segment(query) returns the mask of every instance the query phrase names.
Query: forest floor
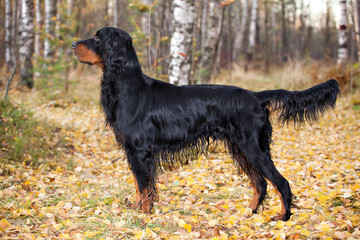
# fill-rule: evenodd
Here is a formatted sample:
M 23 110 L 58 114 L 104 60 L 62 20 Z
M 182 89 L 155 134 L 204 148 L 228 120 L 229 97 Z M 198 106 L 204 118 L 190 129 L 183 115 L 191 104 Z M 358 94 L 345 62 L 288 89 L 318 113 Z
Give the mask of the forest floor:
M 274 132 L 272 151 L 273 160 L 278 169 L 289 181 L 294 194 L 296 207 L 292 209 L 293 215 L 288 222 L 270 220 L 281 211 L 280 200 L 272 187 L 268 187 L 269 197 L 256 215 L 248 207 L 253 193 L 248 178 L 239 174 L 225 148 L 219 144 L 210 156 L 204 156 L 179 169 L 161 174 L 157 185 L 160 199 L 155 204 L 153 213 L 149 215 L 128 208 L 123 201 L 127 198 L 135 202 L 135 190 L 133 177 L 125 160 L 124 151 L 118 148 L 111 130 L 104 126 L 104 118 L 98 103 L 98 81 L 91 75 L 73 85 L 71 96 L 50 101 L 37 91 L 25 92 L 12 91 L 10 96 L 12 101 L 33 112 L 33 117 L 42 123 L 54 126 L 51 131 L 41 125 L 34 128 L 48 137 L 46 145 L 33 148 L 50 148 L 61 153 L 41 160 L 36 167 L 29 165 L 30 155 L 20 163 L 0 161 L 0 239 L 7 239 L 360 239 L 360 96 L 343 94 L 340 98 L 335 109 L 325 114 L 318 123 L 297 127 L 279 127 L 273 118 Z M 232 81 L 239 86 L 257 90 L 282 86 L 270 77 L 258 77 L 254 75 L 242 80 L 235 74 Z

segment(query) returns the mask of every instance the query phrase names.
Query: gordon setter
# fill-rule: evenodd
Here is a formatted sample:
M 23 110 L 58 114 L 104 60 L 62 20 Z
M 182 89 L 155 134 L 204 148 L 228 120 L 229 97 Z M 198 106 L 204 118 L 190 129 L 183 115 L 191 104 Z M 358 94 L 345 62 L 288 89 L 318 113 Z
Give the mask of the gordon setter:
M 118 142 L 124 147 L 130 167 L 134 176 L 137 194 L 137 205 L 145 213 L 151 212 L 156 195 L 155 183 L 158 173 L 165 169 L 170 169 L 186 162 L 189 155 L 207 147 L 210 141 L 222 141 L 227 145 L 235 163 L 250 179 L 254 192 L 250 207 L 255 213 L 267 194 L 267 179 L 273 185 L 281 200 L 281 214 L 273 219 L 287 220 L 291 217 L 292 193 L 288 182 L 277 170 L 271 158 L 270 150 L 272 127 L 269 118 L 270 111 L 279 111 L 279 122 L 285 123 L 294 122 L 316 121 L 321 114 L 335 105 L 339 90 L 337 81 L 333 79 L 303 91 L 272 90 L 268 91 L 254 92 L 234 86 L 206 85 L 177 86 L 148 77 L 143 73 L 129 34 L 117 28 L 105 27 L 98 31 L 92 38 L 71 43 L 75 56 L 80 62 L 100 66 L 104 72 L 101 82 L 101 104 L 106 116 L 106 123 L 111 126 Z

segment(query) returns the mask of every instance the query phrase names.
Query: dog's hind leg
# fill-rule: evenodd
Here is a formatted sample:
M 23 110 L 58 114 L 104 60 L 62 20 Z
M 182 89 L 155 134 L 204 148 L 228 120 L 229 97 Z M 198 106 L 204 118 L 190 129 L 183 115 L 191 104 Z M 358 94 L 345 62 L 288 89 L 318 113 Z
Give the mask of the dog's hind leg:
M 270 164 L 263 166 L 263 170 L 265 173 L 267 179 L 271 182 L 280 198 L 281 202 L 281 215 L 274 217 L 274 220 L 288 220 L 292 214 L 291 215 L 292 194 L 288 181 L 281 175 L 275 167 L 270 158 L 269 160 L 265 160 Z
M 244 138 L 241 138 L 234 134 L 232 137 L 236 140 L 236 147 L 234 153 L 240 152 L 240 154 L 234 154 L 239 160 L 239 164 L 249 176 L 256 190 L 254 195 L 260 195 L 259 200 L 260 198 L 259 204 L 263 200 L 261 197 L 265 197 L 266 189 L 261 188 L 262 192 L 258 191 L 258 186 L 266 186 L 264 178 L 265 178 L 271 182 L 280 198 L 282 207 L 281 214 L 274 219 L 277 220 L 289 220 L 291 213 L 292 193 L 288 182 L 277 170 L 271 158 L 270 148 L 272 129 L 268 116 L 268 110 L 265 109 L 267 115 L 264 119 L 263 123 L 260 128 L 254 126 L 260 126 L 257 124 L 253 123 L 250 128 L 244 130 L 240 136 Z M 253 207 L 256 203 L 256 198 L 250 206 Z M 253 128 L 253 132 L 249 130 Z
M 252 200 L 249 206 L 252 210 L 253 214 L 257 212 L 258 208 L 266 197 L 267 189 L 267 182 L 264 177 L 260 175 L 257 171 L 252 165 L 252 164 L 248 162 L 244 155 L 238 148 L 235 144 L 230 144 L 229 146 L 229 150 L 234 159 L 235 162 L 238 167 L 249 177 L 254 193 Z
M 247 152 L 245 154 L 247 158 L 254 166 L 259 173 L 271 182 L 280 198 L 281 202 L 281 214 L 273 219 L 275 220 L 287 220 L 290 218 L 291 214 L 292 195 L 290 187 L 288 182 L 279 172 L 276 168 L 272 160 L 269 152 L 261 152 L 261 148 L 257 149 L 252 149 L 256 151 L 251 151 L 251 154 Z

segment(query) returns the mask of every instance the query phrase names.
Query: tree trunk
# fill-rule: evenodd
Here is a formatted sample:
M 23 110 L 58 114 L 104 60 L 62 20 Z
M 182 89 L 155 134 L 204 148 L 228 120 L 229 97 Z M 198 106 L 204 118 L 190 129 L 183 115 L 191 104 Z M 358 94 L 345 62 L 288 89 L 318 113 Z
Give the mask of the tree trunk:
M 74 0 L 68 0 L 67 3 L 67 14 L 69 18 L 70 18 L 70 17 L 72 14 L 74 2 Z M 104 1 L 106 4 L 107 6 L 107 1 Z
M 13 61 L 17 61 L 17 59 L 15 55 L 18 55 L 18 37 L 19 24 L 21 16 L 21 0 L 15 0 L 14 2 L 12 16 L 12 30 L 11 28 L 12 41 L 11 45 Z
M 287 11 L 291 14 L 291 19 L 289 16 L 288 19 L 288 34 L 287 38 L 290 40 L 286 43 L 288 44 L 287 48 L 288 52 L 288 55 L 293 59 L 297 57 L 296 54 L 297 54 L 296 49 L 298 38 L 296 34 L 296 27 L 298 22 L 297 19 L 297 15 L 298 7 L 296 2 L 298 1 L 294 0 L 291 0 L 289 3 L 289 7 L 291 7 L 292 8 Z
M 14 66 L 11 66 L 14 64 L 13 59 L 11 47 L 12 47 L 11 40 L 12 19 L 11 18 L 11 0 L 6 0 L 5 5 L 5 59 L 7 66 L 8 69 L 10 69 Z
M 306 7 L 303 3 L 302 8 L 302 15 L 300 19 L 301 21 L 301 25 L 300 29 L 303 34 L 301 34 L 302 36 L 301 55 L 302 58 L 308 57 L 310 55 L 311 45 L 311 44 L 313 40 L 313 30 L 311 14 L 310 14 L 312 6 L 311 5 L 311 1 L 308 1 Z
M 20 65 L 21 71 L 19 85 L 23 85 L 31 88 L 34 86 L 33 77 L 33 70 L 32 57 L 34 53 L 34 16 L 33 12 L 34 12 L 33 0 L 22 0 L 21 22 L 21 26 L 20 31 L 21 32 L 20 39 L 20 47 L 19 51 L 20 57 Z
M 45 0 L 45 33 L 46 35 L 44 43 L 44 57 L 46 58 L 50 58 L 54 56 L 54 50 L 51 42 L 55 37 L 56 17 L 56 0 Z
M 247 51 L 247 62 L 245 66 L 245 71 L 247 71 L 249 67 L 249 65 L 252 61 L 255 46 L 256 38 L 256 24 L 257 18 L 258 4 L 257 0 L 253 0 L 252 5 L 251 13 L 251 17 L 249 33 L 249 45 Z
M 114 0 L 113 3 L 113 27 L 118 27 L 118 0 Z
M 148 8 L 150 8 L 151 0 L 143 0 L 141 1 L 144 6 L 146 6 L 142 12 L 141 19 L 141 28 L 143 33 L 147 36 L 149 36 L 150 32 L 149 12 L 149 10 Z
M 265 34 L 264 39 L 265 47 L 264 45 L 265 57 L 265 72 L 267 73 L 269 72 L 270 64 L 270 52 L 269 35 L 269 27 L 270 29 L 269 22 L 269 4 L 268 0 L 265 0 L 264 3 L 264 7 L 265 15 L 264 22 Z
M 303 59 L 305 55 L 304 51 L 305 52 L 304 46 L 306 29 L 305 22 L 305 17 L 306 19 L 305 13 L 305 9 L 304 0 L 301 0 L 300 3 L 300 10 L 301 12 L 299 17 L 300 25 L 298 36 L 299 36 L 298 42 L 299 58 L 302 59 Z
M 144 50 L 144 59 L 147 59 L 148 65 L 148 66 L 150 69 L 152 64 L 151 49 L 151 12 L 150 14 L 151 8 L 151 0 L 142 0 L 142 4 L 147 7 L 142 8 L 144 9 L 141 16 L 141 28 L 142 32 L 145 36 L 145 38 L 147 42 L 148 43 L 144 45 L 148 47 L 145 47 Z
M 360 58 L 360 0 L 354 0 L 354 23 L 355 31 L 356 41 L 358 53 L 358 58 Z
M 215 60 L 220 38 L 222 29 L 222 25 L 224 13 L 224 7 L 221 6 L 220 1 L 216 0 L 209 0 L 209 17 L 207 21 L 207 37 L 203 47 L 202 58 L 200 67 L 201 75 L 201 83 L 209 83 L 210 81 Z
M 340 20 L 339 35 L 338 44 L 339 42 L 338 55 L 338 59 L 337 63 L 340 64 L 342 64 L 346 62 L 347 58 L 347 41 L 348 43 L 347 34 L 347 23 L 348 25 L 347 16 L 347 7 L 346 0 L 340 0 Z
M 209 9 L 209 0 L 204 0 L 203 2 L 201 20 L 201 27 L 200 29 L 201 33 L 201 37 L 200 41 L 201 45 L 201 53 L 203 54 L 205 46 L 206 40 L 207 40 L 208 28 Z
M 103 1 L 104 7 L 103 15 L 106 16 L 104 20 L 104 24 L 105 26 L 109 26 L 109 16 L 108 18 L 109 14 L 108 16 L 109 8 L 109 2 L 110 1 L 107 0 Z
M 355 15 L 355 11 L 353 10 L 354 8 L 353 1 L 350 1 L 350 7 L 351 11 L 349 12 L 349 16 L 351 20 L 351 25 L 350 23 L 348 31 L 349 37 L 348 35 L 349 41 L 350 51 L 348 51 L 349 56 L 351 60 L 352 63 L 354 61 L 352 60 L 358 61 L 358 57 L 357 38 L 356 31 L 355 24 L 356 26 Z
M 169 53 L 170 44 L 168 40 L 170 38 L 172 30 L 171 31 L 172 25 L 172 3 L 169 1 L 161 1 L 161 7 L 158 9 L 159 13 L 158 11 L 159 18 L 157 18 L 158 22 L 157 27 L 158 25 L 158 30 L 160 33 L 160 46 L 158 50 L 158 54 L 157 54 L 159 58 L 163 58 L 167 56 Z M 161 69 L 161 73 L 166 75 L 169 71 L 169 66 L 170 58 L 166 58 L 160 63 Z
M 173 29 L 171 41 L 170 46 L 170 51 L 171 57 L 169 69 L 169 82 L 175 84 L 180 85 L 184 85 L 189 84 L 190 80 L 191 61 L 192 41 L 193 24 L 194 20 L 195 13 L 194 4 L 194 0 L 174 0 L 173 3 L 174 8 L 173 13 Z
M 41 10 L 41 4 L 42 0 L 36 0 L 36 26 L 35 43 L 35 54 L 36 56 L 40 56 L 41 48 L 41 44 L 40 33 L 42 29 L 43 21 Z
M 331 16 L 330 15 L 330 0 L 327 0 L 326 5 L 326 11 L 325 22 L 324 43 L 324 48 L 323 50 L 326 57 L 330 56 L 330 40 L 331 36 L 330 25 Z
M 286 8 L 285 1 L 286 0 L 281 0 L 281 4 L 282 26 L 282 63 L 286 62 L 287 61 L 288 47 L 287 31 L 286 26 L 286 16 L 285 11 L 286 13 L 285 6 Z
M 272 38 L 271 44 L 272 42 L 271 48 L 271 52 L 273 64 L 278 64 L 278 53 L 277 30 L 277 23 L 276 14 L 274 9 L 272 6 L 271 11 L 271 40 Z
M 233 61 L 237 61 L 237 59 L 241 52 L 241 49 L 243 49 L 243 42 L 245 35 L 246 25 L 248 17 L 248 14 L 249 0 L 245 0 L 243 4 L 242 9 L 241 20 L 236 31 L 237 32 L 235 37 L 233 50 L 232 59 Z

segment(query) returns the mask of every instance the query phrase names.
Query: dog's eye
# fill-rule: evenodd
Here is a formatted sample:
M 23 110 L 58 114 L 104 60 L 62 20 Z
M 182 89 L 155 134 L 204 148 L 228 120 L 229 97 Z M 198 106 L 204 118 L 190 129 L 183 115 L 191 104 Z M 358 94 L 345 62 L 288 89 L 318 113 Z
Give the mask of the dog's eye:
M 96 41 L 100 41 L 100 38 L 98 36 L 94 36 L 93 39 Z

